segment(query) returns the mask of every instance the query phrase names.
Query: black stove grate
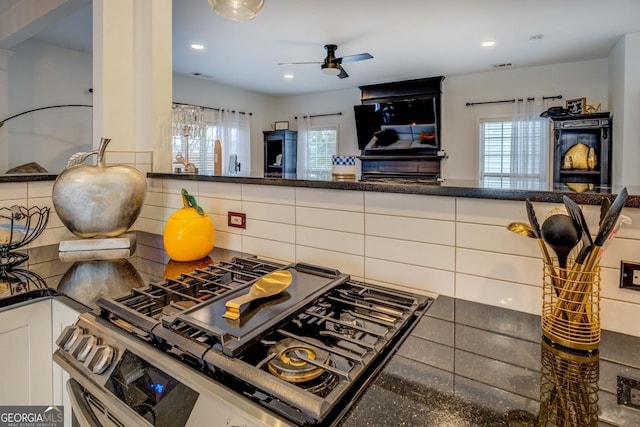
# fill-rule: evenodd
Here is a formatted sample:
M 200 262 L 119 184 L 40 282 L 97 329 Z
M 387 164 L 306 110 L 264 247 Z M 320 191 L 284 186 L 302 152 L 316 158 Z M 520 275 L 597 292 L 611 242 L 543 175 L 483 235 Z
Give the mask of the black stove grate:
M 217 333 L 210 327 L 201 327 L 186 316 L 206 301 L 202 308 L 217 304 L 242 287 L 275 270 L 294 267 L 252 258 L 235 258 L 132 291 L 129 295 L 115 299 L 102 299 L 97 302 L 101 317 L 178 357 L 204 369 L 214 379 L 295 422 L 322 423 L 329 414 L 345 406 L 341 401 L 351 397 L 381 361 L 402 339 L 431 302 L 430 298 L 388 289 L 352 280 L 342 275 L 326 287 L 315 293 L 280 320 L 264 327 L 258 338 L 246 342 L 232 357 L 224 350 L 229 343 L 224 341 L 238 339 Z

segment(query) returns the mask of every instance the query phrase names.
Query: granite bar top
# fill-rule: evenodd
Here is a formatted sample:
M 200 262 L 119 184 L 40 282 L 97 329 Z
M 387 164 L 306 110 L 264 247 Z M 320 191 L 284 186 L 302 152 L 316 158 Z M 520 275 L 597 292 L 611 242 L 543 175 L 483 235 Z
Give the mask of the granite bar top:
M 383 177 L 362 179 L 358 177 L 348 180 L 334 179 L 330 173 L 320 173 L 304 175 L 289 175 L 281 178 L 198 175 L 192 174 L 147 172 L 147 178 L 185 180 L 283 186 L 343 190 L 364 191 L 474 198 L 523 201 L 527 199 L 537 202 L 562 203 L 562 196 L 567 195 L 580 204 L 599 205 L 603 196 L 612 200 L 624 186 L 601 187 L 584 184 L 567 185 L 559 183 L 551 184 L 527 180 L 509 183 L 489 184 L 471 180 L 446 180 L 441 181 L 425 179 L 395 178 L 387 178 Z M 0 175 L 0 183 L 43 181 L 53 181 L 58 176 L 53 174 L 15 174 L 13 175 Z M 624 207 L 640 208 L 640 186 L 626 186 L 630 195 Z
M 567 195 L 580 204 L 600 205 L 602 197 L 613 199 L 624 186 L 582 188 L 576 187 L 580 192 L 563 184 L 551 184 L 528 181 L 513 182 L 509 184 L 503 183 L 500 187 L 469 180 L 448 180 L 440 181 L 421 179 L 395 178 L 355 179 L 350 180 L 332 179 L 331 174 L 316 174 L 304 176 L 287 176 L 282 178 L 264 177 L 241 177 L 162 173 L 146 173 L 149 178 L 252 184 L 312 188 L 364 191 L 474 198 L 523 201 L 527 199 L 538 202 L 562 203 L 562 195 Z M 640 186 L 626 186 L 630 195 L 624 207 L 640 208 Z
M 528 427 L 561 424 L 556 418 L 550 418 L 560 406 L 548 404 L 557 401 L 551 393 L 554 387 L 570 399 L 577 394 L 583 413 L 566 425 L 577 426 L 640 426 L 640 410 L 617 404 L 617 376 L 640 381 L 640 338 L 603 330 L 599 349 L 588 353 L 572 351 L 550 343 L 542 338 L 539 316 L 439 295 L 411 333 L 372 380 L 341 421 L 340 426 L 491 426 Z M 58 245 L 28 249 L 29 261 L 23 267 L 39 274 L 56 293 L 72 299 L 91 309 L 100 296 L 115 297 L 129 293 L 132 288 L 193 270 L 203 263 L 216 262 L 247 254 L 216 248 L 202 261 L 182 263 L 171 261 L 162 248 L 162 236 L 137 231 L 137 249 L 133 256 L 120 260 L 63 262 L 58 259 Z M 580 393 L 576 393 L 570 380 L 558 381 L 568 366 L 581 372 Z

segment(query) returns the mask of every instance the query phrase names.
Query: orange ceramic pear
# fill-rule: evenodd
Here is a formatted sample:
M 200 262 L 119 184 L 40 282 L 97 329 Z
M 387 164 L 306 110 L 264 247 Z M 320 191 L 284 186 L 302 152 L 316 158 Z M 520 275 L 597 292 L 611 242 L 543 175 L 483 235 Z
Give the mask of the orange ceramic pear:
M 191 261 L 198 260 L 207 256 L 214 246 L 215 236 L 215 228 L 209 216 L 197 203 L 194 197 L 190 195 L 185 189 L 182 189 L 182 195 L 184 207 L 173 213 L 167 221 L 163 235 L 163 241 L 165 250 L 170 258 L 175 261 Z

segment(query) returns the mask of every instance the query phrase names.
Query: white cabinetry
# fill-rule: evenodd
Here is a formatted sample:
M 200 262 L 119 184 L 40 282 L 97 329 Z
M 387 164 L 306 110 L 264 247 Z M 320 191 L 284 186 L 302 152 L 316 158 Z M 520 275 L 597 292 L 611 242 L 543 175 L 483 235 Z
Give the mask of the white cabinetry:
M 52 361 L 51 300 L 47 299 L 0 312 L 0 375 L 2 386 L 0 390 L 0 405 L 52 405 Z
M 53 365 L 53 404 L 58 405 L 63 405 L 64 409 L 65 426 L 71 426 L 72 415 L 71 410 L 71 403 L 68 397 L 66 385 L 70 375 L 65 371 L 50 358 L 49 362 Z M 51 330 L 52 344 L 50 355 L 57 349 L 55 342 L 65 327 L 73 324 L 77 319 L 79 312 L 65 304 L 55 297 L 52 301 L 52 326 Z

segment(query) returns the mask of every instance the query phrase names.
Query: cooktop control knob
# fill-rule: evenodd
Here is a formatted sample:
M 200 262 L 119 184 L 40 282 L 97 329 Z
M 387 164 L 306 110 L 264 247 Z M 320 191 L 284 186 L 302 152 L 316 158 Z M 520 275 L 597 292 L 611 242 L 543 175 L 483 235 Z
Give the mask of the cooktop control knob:
M 105 372 L 113 362 L 115 355 L 115 350 L 112 346 L 106 345 L 97 345 L 90 354 L 87 358 L 85 362 L 85 366 L 94 374 L 101 374 Z
M 98 338 L 93 335 L 89 334 L 85 334 L 80 336 L 77 341 L 76 345 L 71 348 L 70 352 L 73 357 L 80 362 L 84 362 L 94 346 L 98 344 Z
M 71 325 L 64 328 L 62 332 L 56 341 L 56 345 L 65 350 L 68 350 L 76 344 L 80 336 L 84 334 L 84 330 L 80 327 L 75 325 Z

